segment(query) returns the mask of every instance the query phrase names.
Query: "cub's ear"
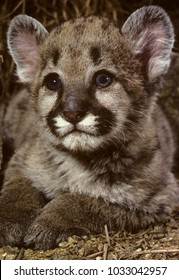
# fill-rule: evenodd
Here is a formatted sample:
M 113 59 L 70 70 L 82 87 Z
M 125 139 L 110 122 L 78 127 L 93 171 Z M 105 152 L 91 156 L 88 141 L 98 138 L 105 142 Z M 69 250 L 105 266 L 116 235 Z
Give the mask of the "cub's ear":
M 17 74 L 20 80 L 25 83 L 29 83 L 33 80 L 36 68 L 36 64 L 38 60 L 39 56 L 39 47 L 42 42 L 47 34 L 47 30 L 44 28 L 42 24 L 33 18 L 26 15 L 17 15 L 11 22 L 7 34 L 7 39 L 9 51 L 12 56 L 17 67 Z
M 124 24 L 121 31 L 128 43 L 131 50 L 142 63 L 144 73 L 148 79 L 148 81 L 153 83 L 159 80 L 162 75 L 166 73 L 169 67 L 171 58 L 170 59 L 171 52 L 174 42 L 174 30 L 171 22 L 169 17 L 163 9 L 157 6 L 148 6 L 139 9 L 132 14 L 127 20 Z

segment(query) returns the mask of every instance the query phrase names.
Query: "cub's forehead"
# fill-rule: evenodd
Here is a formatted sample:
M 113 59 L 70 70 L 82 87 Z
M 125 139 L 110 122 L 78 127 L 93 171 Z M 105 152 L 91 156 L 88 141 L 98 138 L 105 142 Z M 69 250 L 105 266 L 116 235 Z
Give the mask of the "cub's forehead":
M 106 18 L 101 18 L 93 16 L 85 18 L 80 18 L 69 21 L 54 29 L 48 36 L 45 43 L 45 47 L 49 49 L 49 45 L 52 49 L 55 47 L 62 51 L 65 49 L 66 52 L 77 49 L 83 48 L 88 49 L 92 46 L 97 46 L 107 48 L 111 47 L 112 49 L 116 46 L 123 42 L 123 39 L 120 33 L 119 29 L 113 22 Z
M 56 28 L 54 31 L 54 35 L 58 36 L 59 38 L 62 37 L 67 42 L 69 42 L 75 37 L 81 38 L 81 41 L 88 41 L 93 40 L 99 37 L 101 38 L 99 39 L 105 38 L 103 37 L 104 35 L 106 40 L 110 35 L 117 36 L 115 35 L 120 36 L 120 34 L 119 29 L 115 25 L 113 22 L 106 18 L 91 16 L 91 17 L 84 18 L 80 18 L 69 21 Z
M 66 63 L 78 64 L 80 68 L 82 63 L 85 68 L 85 63 L 87 64 L 92 61 L 94 65 L 98 65 L 101 60 L 107 64 L 115 60 L 124 56 L 124 52 L 126 52 L 126 48 L 124 40 L 122 36 L 118 27 L 110 20 L 106 18 L 101 18 L 93 16 L 85 18 L 80 18 L 66 22 L 49 33 L 42 47 L 42 52 L 44 60 L 52 60 L 54 65 L 61 63 L 63 68 Z

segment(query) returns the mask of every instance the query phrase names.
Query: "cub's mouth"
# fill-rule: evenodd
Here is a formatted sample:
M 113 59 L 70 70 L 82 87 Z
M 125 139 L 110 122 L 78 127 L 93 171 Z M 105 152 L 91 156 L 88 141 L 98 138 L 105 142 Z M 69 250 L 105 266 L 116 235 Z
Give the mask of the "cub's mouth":
M 51 132 L 57 136 L 57 137 L 64 138 L 70 135 L 76 137 L 84 135 L 92 136 L 95 137 L 100 135 L 99 130 L 99 124 L 98 117 L 91 114 L 88 114 L 84 119 L 79 122 L 75 124 L 68 121 L 61 115 L 59 114 L 53 118 L 49 117 L 47 120 L 48 125 L 50 128 Z
M 81 129 L 79 129 L 76 127 L 73 128 L 73 129 L 62 136 L 62 138 L 64 138 L 69 135 L 74 135 L 72 136 L 77 137 L 83 134 L 89 135 L 90 136 L 95 136 L 96 137 L 100 134 L 97 135 L 96 133 L 96 135 L 90 132 L 85 131 Z
M 74 112 L 70 111 L 65 112 L 60 107 L 50 112 L 46 119 L 47 125 L 51 133 L 55 136 L 55 140 L 53 137 L 51 139 L 57 143 L 63 147 L 70 151 L 93 151 L 99 148 L 107 142 L 116 137 L 116 132 L 117 122 L 116 115 L 108 109 L 103 107 L 98 106 L 96 107 L 92 106 L 82 115 L 81 111 Z

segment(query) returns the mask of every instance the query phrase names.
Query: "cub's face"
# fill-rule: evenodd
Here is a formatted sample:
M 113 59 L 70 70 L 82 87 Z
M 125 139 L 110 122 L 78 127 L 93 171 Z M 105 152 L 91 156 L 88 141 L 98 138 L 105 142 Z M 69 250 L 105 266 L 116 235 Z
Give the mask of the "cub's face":
M 142 92 L 139 71 L 139 66 L 133 58 L 117 28 L 106 20 L 92 17 L 87 19 L 79 19 L 67 23 L 53 31 L 46 39 L 41 49 L 40 64 L 39 70 L 36 75 L 32 90 L 34 97 L 36 110 L 40 118 L 40 124 L 47 132 L 46 137 L 56 145 L 61 145 L 70 150 L 94 150 L 104 145 L 115 142 L 123 144 L 125 140 L 126 127 L 131 126 L 131 115 L 138 115 L 140 108 L 135 108 L 134 100 L 145 99 L 145 92 Z
M 140 9 L 133 13 L 124 24 L 120 33 L 119 28 L 108 19 L 96 17 L 80 18 L 65 23 L 48 33 L 41 23 L 27 15 L 19 15 L 13 19 L 8 30 L 8 47 L 17 67 L 17 73 L 22 83 L 27 84 L 32 96 L 33 105 L 37 114 L 37 122 L 40 134 L 45 141 L 54 145 L 61 146 L 71 151 L 93 151 L 112 143 L 119 148 L 127 141 L 131 141 L 136 135 L 140 135 L 146 129 L 145 120 L 149 118 L 153 108 L 152 99 L 155 87 L 160 81 L 162 76 L 167 72 L 170 62 L 170 56 L 174 40 L 174 34 L 171 22 L 164 10 L 156 6 L 148 6 Z

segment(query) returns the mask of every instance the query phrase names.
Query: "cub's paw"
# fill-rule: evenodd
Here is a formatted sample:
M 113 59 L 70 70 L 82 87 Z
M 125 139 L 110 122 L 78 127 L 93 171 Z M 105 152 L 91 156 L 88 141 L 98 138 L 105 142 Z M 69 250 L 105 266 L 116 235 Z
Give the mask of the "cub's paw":
M 23 245 L 23 240 L 26 232 L 32 222 L 34 221 L 38 214 L 40 214 L 40 210 L 36 211 L 23 209 L 17 207 L 13 205 L 8 205 L 8 203 L 6 208 L 3 204 L 4 207 L 0 207 L 0 246 L 4 246 L 8 245 L 12 246 L 16 246 L 18 247 Z
M 22 243 L 24 234 L 22 226 L 19 224 L 14 222 L 13 224 L 12 222 L 0 219 L 0 246 L 4 246 L 8 245 L 13 246 L 20 246 Z
M 8 245 L 15 246 L 22 246 L 23 240 L 26 232 L 30 225 L 42 211 L 46 203 L 44 196 L 37 190 L 29 185 L 29 182 L 23 181 L 26 180 L 20 177 L 16 182 L 15 178 L 10 179 L 10 183 L 13 182 L 13 185 L 6 183 L 2 189 L 0 196 L 0 246 Z M 18 179 L 18 172 L 14 171 Z
M 28 226 L 29 226 L 32 221 L 32 217 L 31 213 L 23 211 L 22 211 L 13 205 L 9 205 L 7 202 L 7 205 L 2 205 L 2 200 L 0 200 L 0 206 L 1 204 L 0 211 L 0 246 L 4 246 L 8 245 L 13 246 L 21 246 L 23 241 L 24 236 Z
M 29 212 L 15 211 L 16 209 L 13 211 L 12 208 L 9 214 L 7 211 L 6 215 L 2 215 L 5 213 L 0 213 L 0 246 L 4 246 L 8 245 L 13 246 L 22 246 L 23 244 L 23 240 L 26 232 L 30 225 L 36 217 L 37 213 L 38 212 Z M 15 212 L 15 216 L 14 213 L 14 211 Z
M 89 235 L 90 232 L 86 229 L 84 228 L 80 228 L 72 227 L 64 229 L 63 227 L 56 227 L 46 222 L 48 221 L 42 220 L 38 220 L 40 221 L 35 221 L 30 227 L 27 232 L 24 239 L 24 246 L 26 247 L 30 247 L 36 249 L 45 250 L 55 248 L 58 244 L 59 242 L 64 241 L 70 236 L 75 235 L 80 236 Z

